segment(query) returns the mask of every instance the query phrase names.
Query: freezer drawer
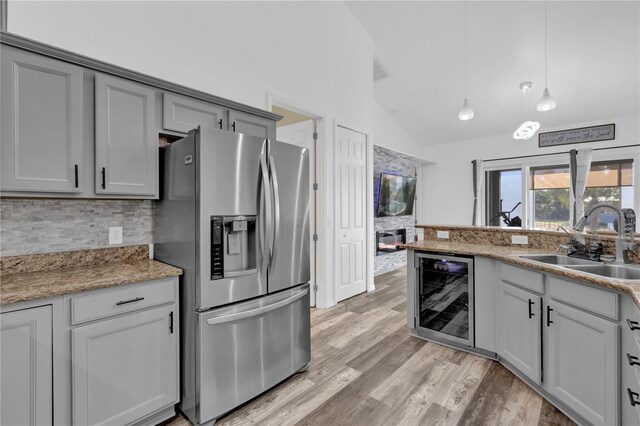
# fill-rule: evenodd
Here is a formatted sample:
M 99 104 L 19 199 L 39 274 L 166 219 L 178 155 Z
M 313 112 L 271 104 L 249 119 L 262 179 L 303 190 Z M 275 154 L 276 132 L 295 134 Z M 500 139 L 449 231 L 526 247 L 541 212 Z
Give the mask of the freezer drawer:
M 308 283 L 300 286 L 253 300 L 199 314 L 198 323 L 198 371 L 199 406 L 197 410 L 198 422 L 202 424 L 218 417 L 265 391 L 299 370 L 310 361 L 310 316 Z

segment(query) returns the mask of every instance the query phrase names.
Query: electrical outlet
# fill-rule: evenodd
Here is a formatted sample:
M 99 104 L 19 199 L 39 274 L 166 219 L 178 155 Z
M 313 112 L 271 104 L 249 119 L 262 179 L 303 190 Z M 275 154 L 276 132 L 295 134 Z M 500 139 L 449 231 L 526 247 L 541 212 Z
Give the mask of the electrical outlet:
M 123 242 L 123 234 L 122 227 L 120 226 L 118 227 L 109 227 L 109 245 L 113 245 L 122 244 Z
M 449 239 L 449 231 L 442 231 L 438 230 L 437 233 L 437 238 L 442 239 Z
M 516 235 L 512 235 L 512 244 L 520 244 L 527 245 L 528 243 L 528 236 Z

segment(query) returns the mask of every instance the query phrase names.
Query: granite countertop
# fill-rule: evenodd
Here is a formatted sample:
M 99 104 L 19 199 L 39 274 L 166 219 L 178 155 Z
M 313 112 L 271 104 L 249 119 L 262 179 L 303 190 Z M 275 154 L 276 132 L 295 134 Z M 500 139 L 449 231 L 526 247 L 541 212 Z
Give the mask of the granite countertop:
M 48 298 L 87 291 L 182 275 L 181 269 L 148 258 L 143 250 L 133 246 L 124 250 L 115 251 L 107 249 L 97 250 L 89 256 L 101 260 L 93 263 L 88 259 L 85 264 L 66 264 L 61 260 L 65 253 L 50 255 L 19 256 L 3 258 L 2 275 L 0 281 L 0 305 L 4 305 L 32 300 Z M 83 252 L 66 252 L 67 259 L 73 259 L 75 256 L 67 253 L 76 253 L 75 257 L 82 256 L 86 259 L 88 251 Z
M 519 257 L 525 254 L 549 254 L 550 250 L 545 250 L 507 246 L 498 246 L 487 244 L 474 244 L 455 242 L 445 242 L 423 240 L 403 245 L 406 248 L 419 251 L 430 251 L 442 253 L 482 256 L 495 259 L 517 265 L 550 273 L 568 278 L 624 292 L 631 296 L 640 310 L 640 280 L 622 280 L 595 275 L 569 269 L 556 265 L 533 261 Z

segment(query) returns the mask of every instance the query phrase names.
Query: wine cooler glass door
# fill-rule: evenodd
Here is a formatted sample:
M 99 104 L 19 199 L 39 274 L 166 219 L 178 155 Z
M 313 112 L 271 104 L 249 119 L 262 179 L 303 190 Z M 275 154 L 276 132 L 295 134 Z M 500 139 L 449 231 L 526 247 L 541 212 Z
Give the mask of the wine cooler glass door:
M 417 259 L 419 263 L 418 274 L 418 326 L 425 335 L 466 345 L 473 347 L 473 259 L 443 256 L 421 255 Z

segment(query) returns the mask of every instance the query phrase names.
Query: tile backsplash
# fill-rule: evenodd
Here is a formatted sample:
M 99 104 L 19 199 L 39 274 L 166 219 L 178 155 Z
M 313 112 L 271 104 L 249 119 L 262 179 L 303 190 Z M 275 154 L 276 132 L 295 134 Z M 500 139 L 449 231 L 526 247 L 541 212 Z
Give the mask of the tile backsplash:
M 1 199 L 0 204 L 0 256 L 8 256 L 108 247 L 108 227 L 113 226 L 123 226 L 123 245 L 148 244 L 152 243 L 152 202 L 148 200 L 78 200 L 56 199 Z

